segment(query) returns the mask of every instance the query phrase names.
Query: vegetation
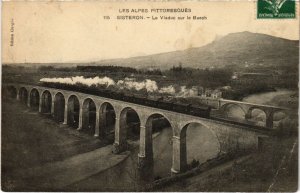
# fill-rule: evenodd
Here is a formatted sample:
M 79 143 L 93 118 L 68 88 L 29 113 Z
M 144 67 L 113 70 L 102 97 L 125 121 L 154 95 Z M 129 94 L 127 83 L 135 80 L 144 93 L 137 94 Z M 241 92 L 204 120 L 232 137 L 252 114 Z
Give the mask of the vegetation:
M 77 66 L 76 69 L 77 71 L 88 72 L 117 72 L 134 73 L 138 73 L 138 70 L 134 68 L 129 67 L 113 66 Z
M 31 68 L 22 66 L 3 65 L 3 82 L 20 82 L 36 84 L 42 78 L 49 77 L 67 77 L 76 76 L 93 77 L 97 76 L 102 77 L 107 76 L 114 79 L 115 81 L 122 80 L 127 77 L 133 78 L 137 81 L 141 81 L 146 79 L 150 79 L 157 82 L 158 87 L 167 87 L 171 85 L 178 90 L 182 86 L 186 86 L 186 88 L 190 88 L 194 86 L 199 86 L 205 88 L 214 89 L 221 88 L 225 86 L 230 86 L 229 90 L 223 90 L 223 98 L 238 100 L 250 94 L 269 91 L 273 91 L 274 87 L 279 88 L 289 88 L 293 89 L 297 88 L 298 71 L 285 71 L 281 69 L 266 69 L 266 67 L 256 68 L 252 69 L 248 68 L 243 71 L 242 69 L 238 72 L 268 74 L 264 77 L 250 76 L 241 77 L 237 80 L 232 80 L 232 76 L 237 69 L 232 67 L 224 68 L 211 68 L 199 69 L 184 67 L 180 63 L 166 70 L 154 69 L 138 69 L 134 68 L 108 65 L 102 66 L 83 66 L 81 65 L 70 67 L 41 66 L 36 68 L 31 66 Z M 148 95 L 147 91 L 141 89 L 136 94 Z M 133 91 L 124 91 L 128 93 Z
M 204 68 L 206 69 L 183 68 L 181 64 L 177 65 L 179 66 L 174 66 L 170 69 L 163 72 L 164 75 L 173 79 L 177 82 L 178 81 L 183 82 L 187 87 L 194 86 L 201 86 L 207 88 L 215 88 L 227 85 L 230 83 L 231 77 L 234 71 L 223 68 L 213 69 Z

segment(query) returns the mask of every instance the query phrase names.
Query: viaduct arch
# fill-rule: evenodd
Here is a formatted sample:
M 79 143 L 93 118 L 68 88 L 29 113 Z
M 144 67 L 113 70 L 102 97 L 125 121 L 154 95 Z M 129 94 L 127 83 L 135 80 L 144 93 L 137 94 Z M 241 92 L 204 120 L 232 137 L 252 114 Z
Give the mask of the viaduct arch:
M 54 119 L 58 122 L 64 122 L 64 118 L 65 104 L 65 99 L 64 95 L 60 92 L 59 92 L 54 95 Z
M 107 102 L 104 102 L 100 105 L 97 117 L 99 118 L 99 125 L 96 125 L 96 129 L 95 136 L 99 136 L 102 138 L 104 138 L 111 135 L 111 134 L 115 132 L 116 117 L 116 113 L 114 108 L 111 103 Z M 96 122 L 97 124 L 97 121 Z M 114 137 L 114 134 L 113 135 Z
M 78 97 L 75 95 L 71 95 L 66 99 L 67 101 L 67 116 L 65 118 L 64 123 L 67 124 L 72 127 L 77 129 L 79 125 L 79 119 L 80 109 L 80 105 Z
M 21 101 L 23 104 L 27 104 L 28 100 L 28 91 L 25 87 L 21 87 L 19 90 L 19 94 L 17 95 L 17 99 Z
M 217 107 L 222 114 L 225 115 L 227 110 L 232 106 L 236 106 L 240 108 L 244 113 L 245 119 L 251 119 L 253 111 L 257 109 L 262 111 L 264 113 L 265 117 L 265 127 L 268 128 L 272 129 L 273 128 L 274 114 L 275 113 L 279 111 L 287 115 L 290 113 L 288 112 L 292 110 L 290 109 L 289 109 L 278 107 L 273 106 L 256 104 L 238 101 L 228 100 L 223 99 L 219 99 L 219 106 Z
M 87 98 L 83 100 L 82 107 L 82 127 L 81 129 L 90 134 L 93 135 L 95 134 L 96 118 L 96 110 L 98 109 L 96 106 L 95 102 L 91 98 Z
M 40 100 L 40 96 L 39 92 L 36 88 L 32 88 L 30 92 L 29 103 L 29 107 L 33 108 L 34 109 L 38 109 L 39 107 Z
M 42 100 L 41 104 L 41 108 L 40 112 L 45 113 L 51 113 L 52 100 L 52 96 L 50 92 L 47 90 L 45 90 L 42 94 L 41 100 Z

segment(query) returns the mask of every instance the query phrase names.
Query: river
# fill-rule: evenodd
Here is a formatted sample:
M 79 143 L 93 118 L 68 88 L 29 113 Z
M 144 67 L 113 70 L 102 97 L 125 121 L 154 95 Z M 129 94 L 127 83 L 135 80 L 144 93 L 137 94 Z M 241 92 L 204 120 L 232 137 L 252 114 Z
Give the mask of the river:
M 298 91 L 294 91 L 285 89 L 278 89 L 275 91 L 267 92 L 263 93 L 253 94 L 243 98 L 242 101 L 253 103 L 262 104 L 266 104 L 276 106 L 281 106 L 278 100 L 274 100 L 274 98 L 278 96 L 291 95 Z M 283 105 L 282 107 L 284 107 Z

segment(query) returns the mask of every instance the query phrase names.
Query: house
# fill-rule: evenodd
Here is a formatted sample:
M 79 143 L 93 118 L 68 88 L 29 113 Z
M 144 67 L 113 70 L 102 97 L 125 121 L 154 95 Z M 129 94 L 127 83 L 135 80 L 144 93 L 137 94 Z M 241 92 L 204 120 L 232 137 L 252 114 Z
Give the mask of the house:
M 221 91 L 217 89 L 215 90 L 211 93 L 211 97 L 214 98 L 222 98 L 222 91 Z

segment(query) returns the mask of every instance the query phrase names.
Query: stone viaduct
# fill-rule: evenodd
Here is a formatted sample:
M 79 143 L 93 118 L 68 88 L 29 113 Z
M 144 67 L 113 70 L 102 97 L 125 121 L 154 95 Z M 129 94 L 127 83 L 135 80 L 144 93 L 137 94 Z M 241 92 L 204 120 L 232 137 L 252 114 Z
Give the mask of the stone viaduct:
M 257 148 L 259 137 L 267 136 L 266 131 L 254 129 L 253 128 L 215 120 L 193 116 L 171 111 L 136 104 L 93 95 L 76 92 L 31 85 L 21 84 L 3 84 L 3 92 L 8 91 L 10 95 L 28 106 L 37 110 L 41 113 L 47 113 L 52 115 L 61 123 L 70 125 L 75 124 L 78 130 L 89 129 L 94 136 L 103 138 L 109 133 L 107 126 L 108 116 L 115 121 L 114 127 L 111 131 L 114 135 L 114 152 L 119 153 L 126 150 L 127 144 L 127 133 L 132 126 L 128 124 L 128 113 L 133 112 L 137 114 L 139 121 L 139 150 L 138 159 L 139 167 L 144 167 L 153 163 L 153 151 L 152 142 L 153 120 L 158 117 L 162 117 L 166 119 L 172 128 L 173 134 L 172 138 L 173 154 L 171 171 L 174 173 L 184 172 L 187 168 L 186 132 L 190 123 L 197 123 L 211 131 L 219 141 L 221 152 L 227 152 L 236 149 L 253 149 Z M 225 101 L 221 107 L 223 108 L 230 103 Z
M 258 104 L 245 102 L 232 100 L 222 99 L 218 99 L 207 97 L 199 97 L 199 99 L 202 103 L 207 104 L 218 110 L 224 117 L 225 115 L 227 110 L 228 110 L 232 107 L 237 107 L 241 109 L 244 113 L 245 119 L 247 120 L 252 118 L 252 112 L 257 109 L 262 111 L 265 115 L 265 120 L 266 122 L 265 127 L 271 129 L 273 128 L 274 114 L 278 112 L 281 112 L 285 114 L 285 115 L 289 115 L 292 111 L 291 109 L 273 106 L 267 105 Z

